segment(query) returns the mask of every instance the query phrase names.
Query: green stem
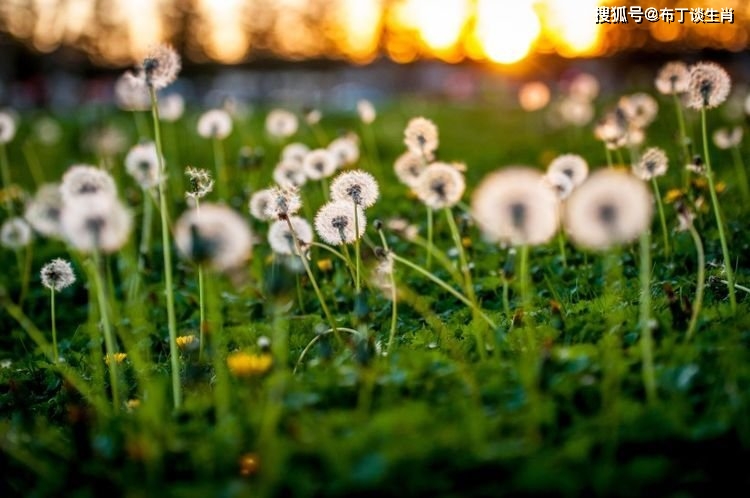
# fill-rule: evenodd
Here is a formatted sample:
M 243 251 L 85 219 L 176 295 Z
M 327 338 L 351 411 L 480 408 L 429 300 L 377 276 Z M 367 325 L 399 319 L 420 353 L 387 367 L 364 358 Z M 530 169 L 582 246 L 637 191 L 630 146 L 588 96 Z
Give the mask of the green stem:
M 398 317 L 397 305 L 398 291 L 396 287 L 395 275 L 392 270 L 389 275 L 391 288 L 391 298 L 392 308 L 390 330 L 389 338 L 386 349 L 387 353 L 390 353 L 391 347 L 394 341 L 397 327 L 397 315 Z M 382 229 L 378 230 L 378 231 L 383 247 L 387 254 L 390 253 L 389 245 Z
M 688 145 L 688 141 L 684 117 L 682 109 L 682 105 L 678 96 L 677 93 L 672 93 L 673 97 L 680 134 L 680 147 L 683 155 L 682 162 L 683 188 L 687 188 L 689 181 L 689 171 L 683 166 L 691 160 Z
M 166 183 L 160 179 L 158 186 L 158 191 L 160 206 L 163 256 L 169 335 L 173 398 L 174 408 L 180 408 L 182 401 L 182 392 L 180 380 L 179 352 L 176 342 L 177 332 L 172 275 L 171 249 L 167 200 Z M 149 87 L 151 100 L 155 139 L 157 150 L 157 158 L 159 162 L 159 170 L 162 177 L 167 171 L 164 163 L 160 129 L 157 96 L 153 87 Z
M 139 139 L 146 139 L 149 135 L 148 124 L 146 120 L 145 113 L 141 111 L 132 111 L 134 118 L 136 129 Z
M 212 140 L 214 161 L 215 165 L 217 181 L 217 191 L 220 201 L 229 202 L 227 187 L 228 189 L 226 176 L 224 150 L 221 141 L 217 138 L 214 137 Z
M 604 148 L 608 166 L 611 168 L 613 167 L 613 161 L 611 152 L 606 142 L 604 142 Z
M 22 151 L 28 164 L 33 179 L 37 187 L 41 186 L 44 182 L 44 177 L 40 163 L 34 147 L 31 141 L 26 141 L 22 147 Z
M 55 304 L 55 293 L 54 289 L 50 289 L 51 319 L 51 327 L 53 343 L 53 363 L 57 364 L 59 359 L 59 354 L 58 349 L 57 338 Z
M 701 110 L 702 135 L 704 150 L 704 157 L 706 168 L 706 176 L 708 180 L 709 188 L 719 234 L 723 256 L 728 285 L 729 296 L 732 313 L 736 312 L 737 306 L 735 292 L 733 267 L 727 243 L 722 215 L 715 187 L 709 152 L 707 133 L 706 112 L 705 106 Z
M 529 313 L 533 305 L 530 287 L 529 258 L 529 249 L 527 245 L 521 245 L 519 252 L 519 288 L 521 299 L 521 307 L 525 313 Z
M 564 269 L 567 268 L 567 264 L 566 249 L 565 245 L 566 243 L 564 233 L 562 230 L 560 230 L 557 237 L 559 249 Z
M 199 355 L 198 360 L 201 361 L 203 353 L 205 340 L 204 333 L 207 326 L 205 319 L 205 301 L 204 278 L 203 266 L 199 264 L 197 269 L 198 273 L 199 299 Z
M 428 270 L 431 268 L 431 263 L 433 243 L 433 212 L 432 208 L 428 206 L 427 209 L 427 240 L 428 248 L 427 252 L 426 265 L 425 265 Z
M 640 308 L 640 319 L 641 341 L 640 339 L 642 358 L 642 374 L 648 402 L 653 403 L 656 399 L 657 394 L 653 355 L 653 339 L 650 324 L 651 298 L 651 267 L 650 244 L 650 234 L 649 230 L 645 230 L 641 235 L 640 240 L 640 271 L 641 285 Z
M 625 163 L 621 148 L 619 146 L 615 151 L 618 161 L 619 165 L 624 165 L 627 163 Z
M 737 177 L 740 184 L 740 187 L 745 203 L 750 202 L 750 186 L 741 153 L 738 145 L 732 146 L 732 153 Z
M 669 237 L 663 204 L 661 196 L 659 187 L 655 177 L 652 177 L 651 179 L 658 208 L 665 250 L 665 254 L 669 257 L 671 250 L 669 242 Z
M 9 163 L 7 152 L 7 147 L 5 143 L 0 143 L 0 171 L 2 178 L 3 188 L 8 189 L 11 184 L 11 179 Z M 9 216 L 12 212 L 12 202 L 10 199 L 10 195 L 5 195 L 5 206 Z
M 109 373 L 114 411 L 119 411 L 120 407 L 119 384 L 118 385 L 117 362 L 115 356 L 116 351 L 114 338 L 109 318 L 109 312 L 104 289 L 104 280 L 101 274 L 101 260 L 98 250 L 93 250 L 93 269 L 91 273 L 94 281 L 99 310 L 100 317 L 104 334 L 105 345 L 108 359 L 107 364 Z
M 361 256 L 361 252 L 359 232 L 359 220 L 357 206 L 358 206 L 356 202 L 353 202 L 354 213 L 355 231 L 355 290 L 357 295 L 359 295 L 361 290 L 360 277 Z
M 447 258 L 445 254 L 434 246 L 432 246 L 424 239 L 418 236 L 408 237 L 408 241 L 413 243 L 425 249 L 425 251 L 432 255 L 435 260 L 442 265 L 444 269 L 448 272 L 455 282 L 455 283 L 460 285 L 462 282 L 462 276 L 456 269 L 454 264 Z
M 354 280 L 354 269 L 351 264 L 351 262 L 345 255 L 338 251 L 327 245 L 312 241 L 308 244 L 313 247 L 318 247 L 325 250 L 329 252 L 339 259 L 344 263 L 351 275 Z
M 703 295 L 705 284 L 705 256 L 703 244 L 699 234 L 691 222 L 688 227 L 696 249 L 697 257 L 697 269 L 696 292 L 692 307 L 692 313 L 686 336 L 686 341 L 690 341 L 695 331 L 703 300 Z
M 153 206 L 150 197 L 150 192 L 145 190 L 143 191 L 143 208 L 142 229 L 140 246 L 139 251 L 141 257 L 140 261 L 141 271 L 145 263 L 145 259 L 148 255 L 151 243 L 151 235 L 153 219 Z

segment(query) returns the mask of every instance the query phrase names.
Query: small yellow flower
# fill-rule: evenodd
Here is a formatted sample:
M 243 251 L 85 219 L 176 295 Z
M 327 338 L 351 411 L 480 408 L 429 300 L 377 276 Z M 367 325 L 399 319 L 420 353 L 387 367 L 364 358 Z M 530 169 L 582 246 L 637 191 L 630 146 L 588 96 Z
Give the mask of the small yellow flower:
M 469 248 L 472 246 L 472 242 L 471 238 L 467 237 L 463 237 L 461 243 L 462 241 L 462 246 L 465 248 Z
M 126 407 L 129 412 L 134 410 L 140 406 L 141 404 L 141 400 L 139 399 L 131 399 L 126 402 Z
M 715 184 L 715 189 L 717 194 L 719 194 L 723 193 L 726 189 L 726 184 L 724 181 L 720 181 Z
M 667 204 L 671 204 L 684 197 L 684 192 L 680 189 L 669 189 L 664 196 L 664 200 Z
M 238 377 L 247 377 L 261 375 L 268 371 L 271 367 L 273 361 L 271 355 L 267 354 L 256 355 L 243 352 L 234 352 L 227 356 L 227 365 L 231 373 Z
M 255 453 L 246 453 L 241 456 L 239 462 L 239 471 L 240 475 L 244 477 L 248 477 L 257 473 L 259 465 L 259 456 Z
M 332 262 L 330 259 L 326 258 L 327 259 L 323 259 L 317 260 L 317 265 L 320 270 L 324 272 L 327 272 L 332 270 Z
M 109 354 L 105 356 L 104 360 L 107 365 L 109 365 L 110 361 L 110 360 L 113 356 L 116 363 L 117 364 L 122 364 L 127 357 L 127 353 L 114 353 L 113 355 L 109 355 Z
M 178 336 L 176 339 L 176 343 L 179 349 L 183 351 L 192 351 L 198 346 L 199 340 L 196 336 L 191 334 L 192 335 Z
M 692 182 L 693 186 L 698 189 L 705 189 L 708 187 L 708 183 L 706 178 L 704 177 L 697 177 L 692 180 Z
M 18 185 L 12 184 L 10 186 L 2 189 L 0 189 L 0 203 L 13 202 L 11 201 L 22 200 L 24 196 L 24 192 Z

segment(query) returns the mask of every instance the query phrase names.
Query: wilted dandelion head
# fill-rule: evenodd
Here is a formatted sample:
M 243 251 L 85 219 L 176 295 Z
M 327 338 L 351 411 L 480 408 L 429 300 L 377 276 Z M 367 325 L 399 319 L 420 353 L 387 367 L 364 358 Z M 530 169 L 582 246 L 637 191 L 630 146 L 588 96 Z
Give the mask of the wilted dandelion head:
M 274 252 L 281 255 L 298 255 L 295 245 L 294 237 L 286 220 L 278 220 L 271 224 L 268 234 L 268 242 Z M 313 230 L 307 220 L 297 216 L 290 216 L 289 221 L 300 244 L 300 248 L 304 253 L 309 246 L 313 239 Z
M 557 157 L 548 165 L 547 172 L 550 174 L 557 173 L 561 173 L 565 175 L 571 180 L 573 187 L 580 185 L 587 178 L 589 169 L 586 160 L 581 156 L 574 154 L 564 154 Z
M 439 145 L 438 128 L 433 122 L 423 117 L 417 117 L 411 119 L 407 125 L 404 134 L 404 142 L 408 149 L 414 153 L 420 155 L 425 156 L 433 154 Z
M 136 145 L 130 149 L 125 158 L 126 172 L 145 190 L 156 187 L 163 179 L 160 173 L 160 168 L 157 150 L 154 142 L 148 142 Z
M 181 94 L 172 92 L 162 97 L 158 100 L 159 116 L 162 121 L 169 122 L 175 122 L 181 118 L 184 113 L 185 107 L 185 100 Z
M 267 116 L 265 123 L 265 127 L 268 134 L 278 139 L 285 139 L 295 134 L 298 128 L 298 120 L 295 114 L 289 111 L 281 109 L 273 109 Z
M 650 191 L 643 182 L 627 172 L 609 169 L 594 172 L 580 187 L 579 186 L 567 200 L 564 211 L 564 224 L 566 232 L 574 243 L 583 247 L 596 250 L 605 250 L 616 245 L 631 242 L 637 238 L 650 227 L 653 210 L 653 201 Z
M 658 103 L 654 98 L 643 92 L 621 97 L 618 104 L 630 126 L 638 128 L 644 128 L 651 124 L 658 114 Z
M 364 99 L 357 101 L 357 111 L 360 118 L 363 123 L 367 124 L 371 124 L 376 118 L 377 114 L 374 106 L 369 100 Z
M 638 162 L 633 165 L 633 172 L 635 176 L 643 180 L 649 180 L 655 177 L 662 176 L 667 173 L 668 163 L 668 158 L 665 152 L 661 149 L 653 146 L 645 151 Z
M 0 244 L 4 247 L 15 250 L 25 247 L 31 242 L 33 233 L 31 228 L 27 222 L 21 217 L 14 217 L 5 220 L 0 228 Z
M 127 111 L 144 111 L 150 109 L 151 104 L 149 92 L 142 79 L 128 70 L 116 80 L 114 88 L 115 101 L 120 108 Z
M 268 190 L 269 194 L 268 201 L 265 205 L 264 210 L 265 218 L 271 220 L 283 220 L 297 213 L 302 205 L 300 196 L 295 188 L 274 187 Z M 252 207 L 252 199 L 251 201 L 251 209 Z
M 360 152 L 358 138 L 353 134 L 347 134 L 331 141 L 327 148 L 330 153 L 336 158 L 337 168 L 341 168 L 355 164 L 359 160 Z
M 61 214 L 61 224 L 64 237 L 73 248 L 85 253 L 97 251 L 109 253 L 119 250 L 127 240 L 132 228 L 132 215 L 119 201 L 114 194 L 99 193 L 65 200 Z
M 202 114 L 197 123 L 197 132 L 201 137 L 209 139 L 213 138 L 222 140 L 231 134 L 233 128 L 233 124 L 231 116 L 226 110 L 220 109 L 212 109 Z
M 181 62 L 180 57 L 177 53 L 171 46 L 164 44 L 160 44 L 152 49 L 143 60 L 139 68 L 147 85 L 157 90 L 165 88 L 177 79 L 177 76 L 181 68 Z
M 8 143 L 13 140 L 15 136 L 17 127 L 16 122 L 13 116 L 9 113 L 4 111 L 0 111 L 0 144 L 4 144 Z
M 316 231 L 322 240 L 331 245 L 340 245 L 353 243 L 364 234 L 366 225 L 366 219 L 364 211 L 359 205 L 355 205 L 347 201 L 333 201 L 322 206 L 316 215 L 314 223 Z M 357 219 L 354 218 L 355 209 L 357 214 Z
M 310 149 L 307 145 L 299 142 L 294 142 L 287 145 L 282 149 L 281 156 L 281 160 L 289 160 L 296 161 L 300 163 L 304 160 L 305 156 L 309 153 Z
M 415 182 L 414 191 L 419 199 L 427 206 L 433 209 L 449 208 L 459 202 L 465 190 L 466 186 L 464 176 L 457 168 L 450 164 L 440 162 L 436 162 L 427 166 Z
M 576 75 L 570 82 L 568 86 L 568 95 L 576 100 L 590 102 L 594 100 L 599 95 L 600 89 L 600 85 L 598 80 L 593 74 L 583 72 Z
M 426 161 L 421 155 L 417 155 L 410 151 L 406 151 L 397 158 L 394 164 L 394 170 L 399 180 L 404 184 L 413 189 L 417 185 L 419 177 L 426 168 Z
M 295 161 L 297 160 L 283 159 L 276 166 L 273 172 L 273 179 L 279 186 L 290 189 L 295 189 L 300 187 L 306 183 L 307 179 L 302 163 Z
M 531 112 L 543 109 L 549 103 L 551 94 L 548 86 L 544 83 L 540 81 L 534 81 L 523 84 L 518 93 L 518 100 L 520 105 L 524 111 Z
M 250 258 L 252 247 L 252 237 L 249 227 L 243 218 L 232 209 L 223 205 L 204 203 L 197 209 L 191 209 L 182 214 L 175 226 L 175 238 L 176 244 L 182 256 L 198 264 L 206 264 L 218 271 L 227 271 L 237 268 Z
M 214 182 L 209 171 L 199 168 L 188 166 L 185 171 L 186 176 L 188 177 L 189 187 L 185 194 L 186 198 L 194 202 L 203 198 L 213 190 Z
M 303 171 L 307 177 L 312 180 L 318 180 L 329 177 L 337 170 L 337 161 L 333 154 L 327 149 L 316 149 L 306 154 L 302 162 Z
M 737 126 L 730 128 L 718 128 L 713 134 L 713 141 L 717 148 L 722 149 L 729 149 L 737 146 L 741 143 L 743 136 L 743 130 L 742 126 Z
M 63 204 L 62 195 L 58 184 L 45 184 L 40 187 L 32 198 L 27 203 L 25 208 L 24 217 L 26 220 L 36 232 L 47 237 L 61 237 L 60 215 Z
M 489 241 L 515 245 L 535 245 L 544 243 L 551 239 L 558 229 L 559 217 L 558 209 L 559 203 L 557 192 L 546 183 L 542 174 L 537 170 L 527 167 L 510 167 L 491 174 L 482 181 L 473 195 L 472 204 L 472 212 L 477 223 L 484 235 Z
M 70 262 L 60 258 L 58 258 L 49 262 L 42 267 L 40 274 L 42 284 L 49 289 L 58 292 L 68 287 L 74 283 L 76 279 Z
M 684 93 L 688 90 L 690 79 L 689 67 L 685 63 L 678 61 L 673 61 L 664 65 L 660 70 L 655 81 L 656 88 L 660 93 L 669 95 L 674 94 L 680 94 Z
M 90 196 L 105 197 L 103 196 L 115 197 L 116 193 L 116 188 L 115 183 L 110 174 L 103 170 L 91 165 L 74 165 L 67 170 L 62 179 L 60 190 L 62 197 L 64 203 L 71 202 L 81 198 Z
M 704 108 L 708 109 L 716 107 L 724 102 L 728 97 L 731 87 L 731 80 L 728 74 L 720 65 L 710 62 L 700 62 L 690 68 L 690 79 L 687 97 L 687 106 L 694 109 L 700 109 Z
M 556 192 L 560 200 L 566 199 L 572 192 L 575 186 L 571 178 L 564 173 L 556 170 L 548 170 L 544 177 L 544 182 Z
M 372 207 L 379 197 L 379 187 L 377 182 L 371 174 L 362 170 L 354 170 L 342 173 L 335 178 L 330 187 L 332 200 L 352 202 L 364 208 Z

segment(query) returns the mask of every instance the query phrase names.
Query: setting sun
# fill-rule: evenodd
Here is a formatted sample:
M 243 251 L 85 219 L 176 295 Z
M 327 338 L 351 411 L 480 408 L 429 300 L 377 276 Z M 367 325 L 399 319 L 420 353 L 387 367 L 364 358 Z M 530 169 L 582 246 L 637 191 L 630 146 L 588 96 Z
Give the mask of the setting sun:
M 521 0 L 511 3 L 503 3 L 492 0 L 479 0 L 477 6 L 477 19 L 476 34 L 486 56 L 494 62 L 508 64 L 520 61 L 529 53 L 534 42 L 539 36 L 541 29 L 540 21 L 533 9 L 533 0 Z

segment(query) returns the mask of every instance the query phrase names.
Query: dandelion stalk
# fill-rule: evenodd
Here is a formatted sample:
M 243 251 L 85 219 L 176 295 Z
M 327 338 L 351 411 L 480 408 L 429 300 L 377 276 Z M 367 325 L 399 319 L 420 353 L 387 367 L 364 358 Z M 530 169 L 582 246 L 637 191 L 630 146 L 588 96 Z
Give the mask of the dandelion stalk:
M 168 321 L 173 398 L 174 408 L 180 408 L 182 401 L 182 392 L 180 380 L 179 352 L 176 341 L 177 333 L 172 276 L 171 248 L 169 226 L 166 185 L 162 180 L 158 182 L 158 192 L 160 205 L 165 284 Z M 166 171 L 164 162 L 159 121 L 158 101 L 154 87 L 149 84 L 155 139 L 160 175 L 164 175 Z
M 427 245 L 428 247 L 427 252 L 426 265 L 425 265 L 428 270 L 431 268 L 432 251 L 433 245 L 433 212 L 432 208 L 428 206 L 427 209 Z
M 695 245 L 697 256 L 697 265 L 696 293 L 692 306 L 692 313 L 686 335 L 686 341 L 690 341 L 695 331 L 698 319 L 702 306 L 705 283 L 705 255 L 702 241 L 698 232 L 692 223 L 688 223 L 688 229 Z
M 57 338 L 56 322 L 55 299 L 55 289 L 50 289 L 50 298 L 51 320 L 51 328 L 53 343 L 53 363 L 57 364 L 59 360 L 59 356 Z
M 679 138 L 681 151 L 683 155 L 683 162 L 686 163 L 691 160 L 688 145 L 688 140 L 683 112 L 681 103 L 677 93 L 673 92 L 672 94 L 674 102 L 680 136 Z M 686 168 L 682 168 L 683 174 L 683 185 L 686 189 L 689 181 L 689 173 Z
M 349 259 L 345 255 L 329 246 L 324 244 L 312 241 L 308 244 L 313 247 L 318 247 L 325 250 L 329 252 L 342 261 L 345 265 L 350 273 L 350 275 L 354 280 L 354 270 Z
M 389 338 L 386 349 L 389 354 L 394 341 L 397 327 L 397 315 L 398 317 L 397 304 L 398 292 L 396 286 L 395 276 L 392 270 L 389 275 L 391 290 L 391 298 L 392 308 Z M 387 254 L 391 251 L 381 226 L 378 231 L 383 247 Z
M 10 168 L 7 153 L 7 147 L 5 143 L 0 143 L 0 173 L 2 176 L 3 188 L 8 189 L 11 184 Z M 12 212 L 12 203 L 9 195 L 5 195 L 5 207 L 9 214 Z
M 44 177 L 40 163 L 33 144 L 30 140 L 27 140 L 22 147 L 22 151 L 25 157 L 35 184 L 38 187 L 44 183 Z
M 142 271 L 145 264 L 145 259 L 148 255 L 150 249 L 152 225 L 153 223 L 153 208 L 152 201 L 150 198 L 150 191 L 143 190 L 143 212 L 141 240 L 139 249 L 139 253 L 141 257 L 139 266 Z
M 567 264 L 566 249 L 565 245 L 566 243 L 564 234 L 561 229 L 558 233 L 557 237 L 560 254 L 564 269 L 567 268 Z
M 611 152 L 606 142 L 604 142 L 604 146 L 608 167 L 611 168 L 613 167 L 613 161 Z
M 204 338 L 205 331 L 207 327 L 205 319 L 205 299 L 203 266 L 199 263 L 197 270 L 198 276 L 199 298 L 199 352 L 198 361 L 201 362 L 203 353 L 205 337 Z
M 727 279 L 729 296 L 732 313 L 736 312 L 737 305 L 736 301 L 734 281 L 734 273 L 725 233 L 723 219 L 715 187 L 709 152 L 707 132 L 706 113 L 705 107 L 701 107 L 701 114 L 702 136 L 703 139 L 704 155 L 706 169 L 706 176 L 708 181 L 710 194 L 720 239 Z
M 358 206 L 356 200 L 353 204 L 354 210 L 355 235 L 357 235 L 354 242 L 355 244 L 355 290 L 357 295 L 359 295 L 361 291 L 360 277 L 361 255 L 361 246 L 359 234 L 359 219 L 357 209 Z
M 521 307 L 526 313 L 532 308 L 532 299 L 530 289 L 529 257 L 529 250 L 528 245 L 525 244 L 520 247 L 519 254 L 520 252 L 519 273 L 519 284 L 521 300 Z
M 739 181 L 744 201 L 746 202 L 750 202 L 750 186 L 741 153 L 739 148 L 739 144 L 738 144 L 731 147 L 733 159 L 737 177 Z
M 224 150 L 220 139 L 216 137 L 212 138 L 213 152 L 215 166 L 217 178 L 217 192 L 220 199 L 228 202 L 227 182 L 225 168 L 225 161 Z
M 93 268 L 90 273 L 94 283 L 100 318 L 101 319 L 107 355 L 107 364 L 109 373 L 114 410 L 119 412 L 120 406 L 120 401 L 117 368 L 115 344 L 113 333 L 109 318 L 109 313 L 103 278 L 101 274 L 101 259 L 98 250 L 93 250 Z
M 647 397 L 649 403 L 656 401 L 656 381 L 654 368 L 653 351 L 653 339 L 650 326 L 651 290 L 651 266 L 650 243 L 650 231 L 645 229 L 640 238 L 640 273 L 641 285 L 640 308 L 640 316 L 639 320 L 641 333 L 642 373 L 644 385 Z
M 667 225 L 664 210 L 663 203 L 656 177 L 652 177 L 651 181 L 658 208 L 665 250 L 665 254 L 669 256 L 671 251 L 669 241 L 669 237 Z

